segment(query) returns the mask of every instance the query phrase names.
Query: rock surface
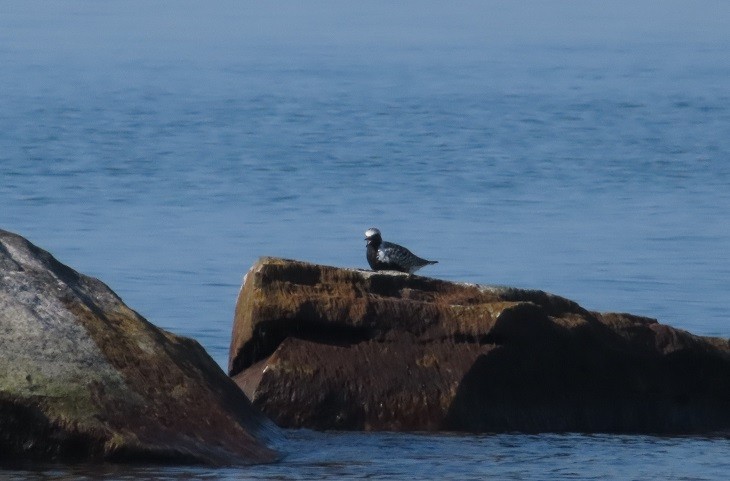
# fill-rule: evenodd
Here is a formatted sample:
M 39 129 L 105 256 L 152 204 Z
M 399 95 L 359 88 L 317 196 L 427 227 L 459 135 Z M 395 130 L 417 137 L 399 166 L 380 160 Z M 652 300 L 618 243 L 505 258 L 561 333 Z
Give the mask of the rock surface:
M 386 430 L 456 430 L 478 432 L 506 432 L 719 433 L 730 433 L 730 345 L 727 339 L 701 337 L 661 324 L 652 319 L 626 314 L 591 312 L 566 299 L 539 291 L 460 284 L 405 274 L 343 269 L 273 258 L 261 258 L 248 272 L 237 301 L 228 372 L 251 400 L 281 426 L 320 429 Z
M 194 340 L 176 336 L 155 327 L 129 308 L 103 282 L 77 273 L 20 236 L 0 230 L 0 461 L 90 461 L 171 462 L 229 464 L 274 461 L 279 455 L 266 444 L 280 435 L 278 428 L 251 406 L 245 396 Z

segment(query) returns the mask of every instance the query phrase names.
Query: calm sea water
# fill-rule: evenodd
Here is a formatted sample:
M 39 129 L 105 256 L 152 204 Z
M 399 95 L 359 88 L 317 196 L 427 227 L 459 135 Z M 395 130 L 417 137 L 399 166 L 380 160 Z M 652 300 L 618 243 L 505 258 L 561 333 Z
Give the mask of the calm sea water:
M 110 465 L 96 466 L 48 467 L 41 470 L 0 472 L 9 481 L 47 481 L 107 479 L 154 481 L 183 480 L 331 480 L 354 479 L 399 480 L 522 480 L 539 481 L 555 479 L 643 481 L 647 480 L 678 481 L 726 480 L 730 462 L 727 455 L 730 441 L 689 438 L 655 438 L 639 436 L 571 435 L 484 435 L 480 436 L 358 433 L 316 433 L 308 431 L 289 432 L 290 454 L 279 464 L 217 469 L 193 467 L 134 467 Z
M 160 327 L 195 338 L 225 367 L 234 305 L 243 274 L 260 255 L 272 255 L 350 267 L 366 267 L 363 230 L 376 225 L 387 238 L 441 263 L 422 273 L 444 279 L 542 289 L 574 299 L 589 309 L 633 312 L 703 335 L 730 337 L 728 299 L 730 280 L 730 4 L 723 2 L 615 2 L 398 2 L 228 2 L 94 1 L 0 3 L 0 227 L 24 235 L 76 269 L 104 280 L 132 307 Z M 114 469 L 87 475 L 116 478 L 306 479 L 310 478 L 497 479 L 724 479 L 727 471 L 727 440 L 601 436 L 436 436 L 292 432 L 288 458 L 283 464 L 242 470 Z M 40 474 L 52 479 L 83 474 L 51 469 Z

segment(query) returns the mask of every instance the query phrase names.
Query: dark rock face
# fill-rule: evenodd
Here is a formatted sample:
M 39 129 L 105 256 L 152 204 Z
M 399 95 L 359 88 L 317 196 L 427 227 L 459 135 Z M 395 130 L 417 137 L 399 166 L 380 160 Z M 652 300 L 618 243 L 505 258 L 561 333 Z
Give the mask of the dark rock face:
M 128 307 L 102 282 L 78 273 L 19 236 L 0 230 L 0 462 L 32 460 L 47 461 L 82 461 L 177 462 L 227 464 L 274 461 L 279 455 L 265 444 L 281 435 L 277 427 L 251 406 L 248 400 L 195 341 L 156 328 Z
M 730 343 L 725 339 L 700 337 L 636 315 L 591 313 L 570 300 L 542 292 L 452 283 L 423 277 L 336 268 L 264 257 L 249 270 L 237 302 L 228 372 L 250 399 L 281 426 L 319 429 L 508 431 L 538 432 L 689 433 L 730 433 Z

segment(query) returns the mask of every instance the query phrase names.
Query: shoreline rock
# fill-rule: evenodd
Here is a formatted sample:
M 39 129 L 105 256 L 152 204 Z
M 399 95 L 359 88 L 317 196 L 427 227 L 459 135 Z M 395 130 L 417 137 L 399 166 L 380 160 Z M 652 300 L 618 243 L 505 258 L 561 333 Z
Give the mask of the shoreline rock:
M 279 429 L 257 411 L 197 342 L 159 329 L 124 304 L 118 296 L 99 280 L 80 274 L 20 236 L 0 229 L 0 462 L 47 461 L 98 461 L 230 464 L 272 462 L 280 456 L 270 445 L 282 436 Z
M 590 312 L 571 300 L 539 291 L 469 285 L 397 273 L 345 269 L 274 258 L 262 258 L 248 271 L 237 301 L 229 360 L 229 374 L 257 407 L 282 427 L 318 429 L 496 432 L 585 432 L 728 435 L 730 428 L 730 345 L 727 339 L 697 336 L 632 314 Z

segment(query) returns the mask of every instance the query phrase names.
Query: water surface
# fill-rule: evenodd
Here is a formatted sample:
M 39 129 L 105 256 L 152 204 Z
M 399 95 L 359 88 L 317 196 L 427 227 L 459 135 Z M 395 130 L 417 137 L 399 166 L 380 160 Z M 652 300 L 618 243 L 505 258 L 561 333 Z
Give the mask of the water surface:
M 444 279 L 542 289 L 574 299 L 588 309 L 633 312 L 702 335 L 729 337 L 727 298 L 730 274 L 730 43 L 730 5 L 718 2 L 663 2 L 661 10 L 650 2 L 462 2 L 452 6 L 435 2 L 302 3 L 295 2 L 77 2 L 0 2 L 0 227 L 22 234 L 73 267 L 107 282 L 127 303 L 158 326 L 199 340 L 218 363 L 226 366 L 233 308 L 243 275 L 259 255 L 273 255 L 348 267 L 366 267 L 363 231 L 377 225 L 386 237 L 440 263 L 421 272 Z M 484 437 L 293 433 L 292 452 L 284 464 L 243 471 L 143 471 L 150 478 L 220 477 L 378 477 L 408 479 L 452 472 L 459 478 L 537 479 L 541 477 L 645 479 L 656 472 L 666 479 L 721 479 L 722 456 L 704 455 L 727 449 L 725 441 L 606 436 Z

